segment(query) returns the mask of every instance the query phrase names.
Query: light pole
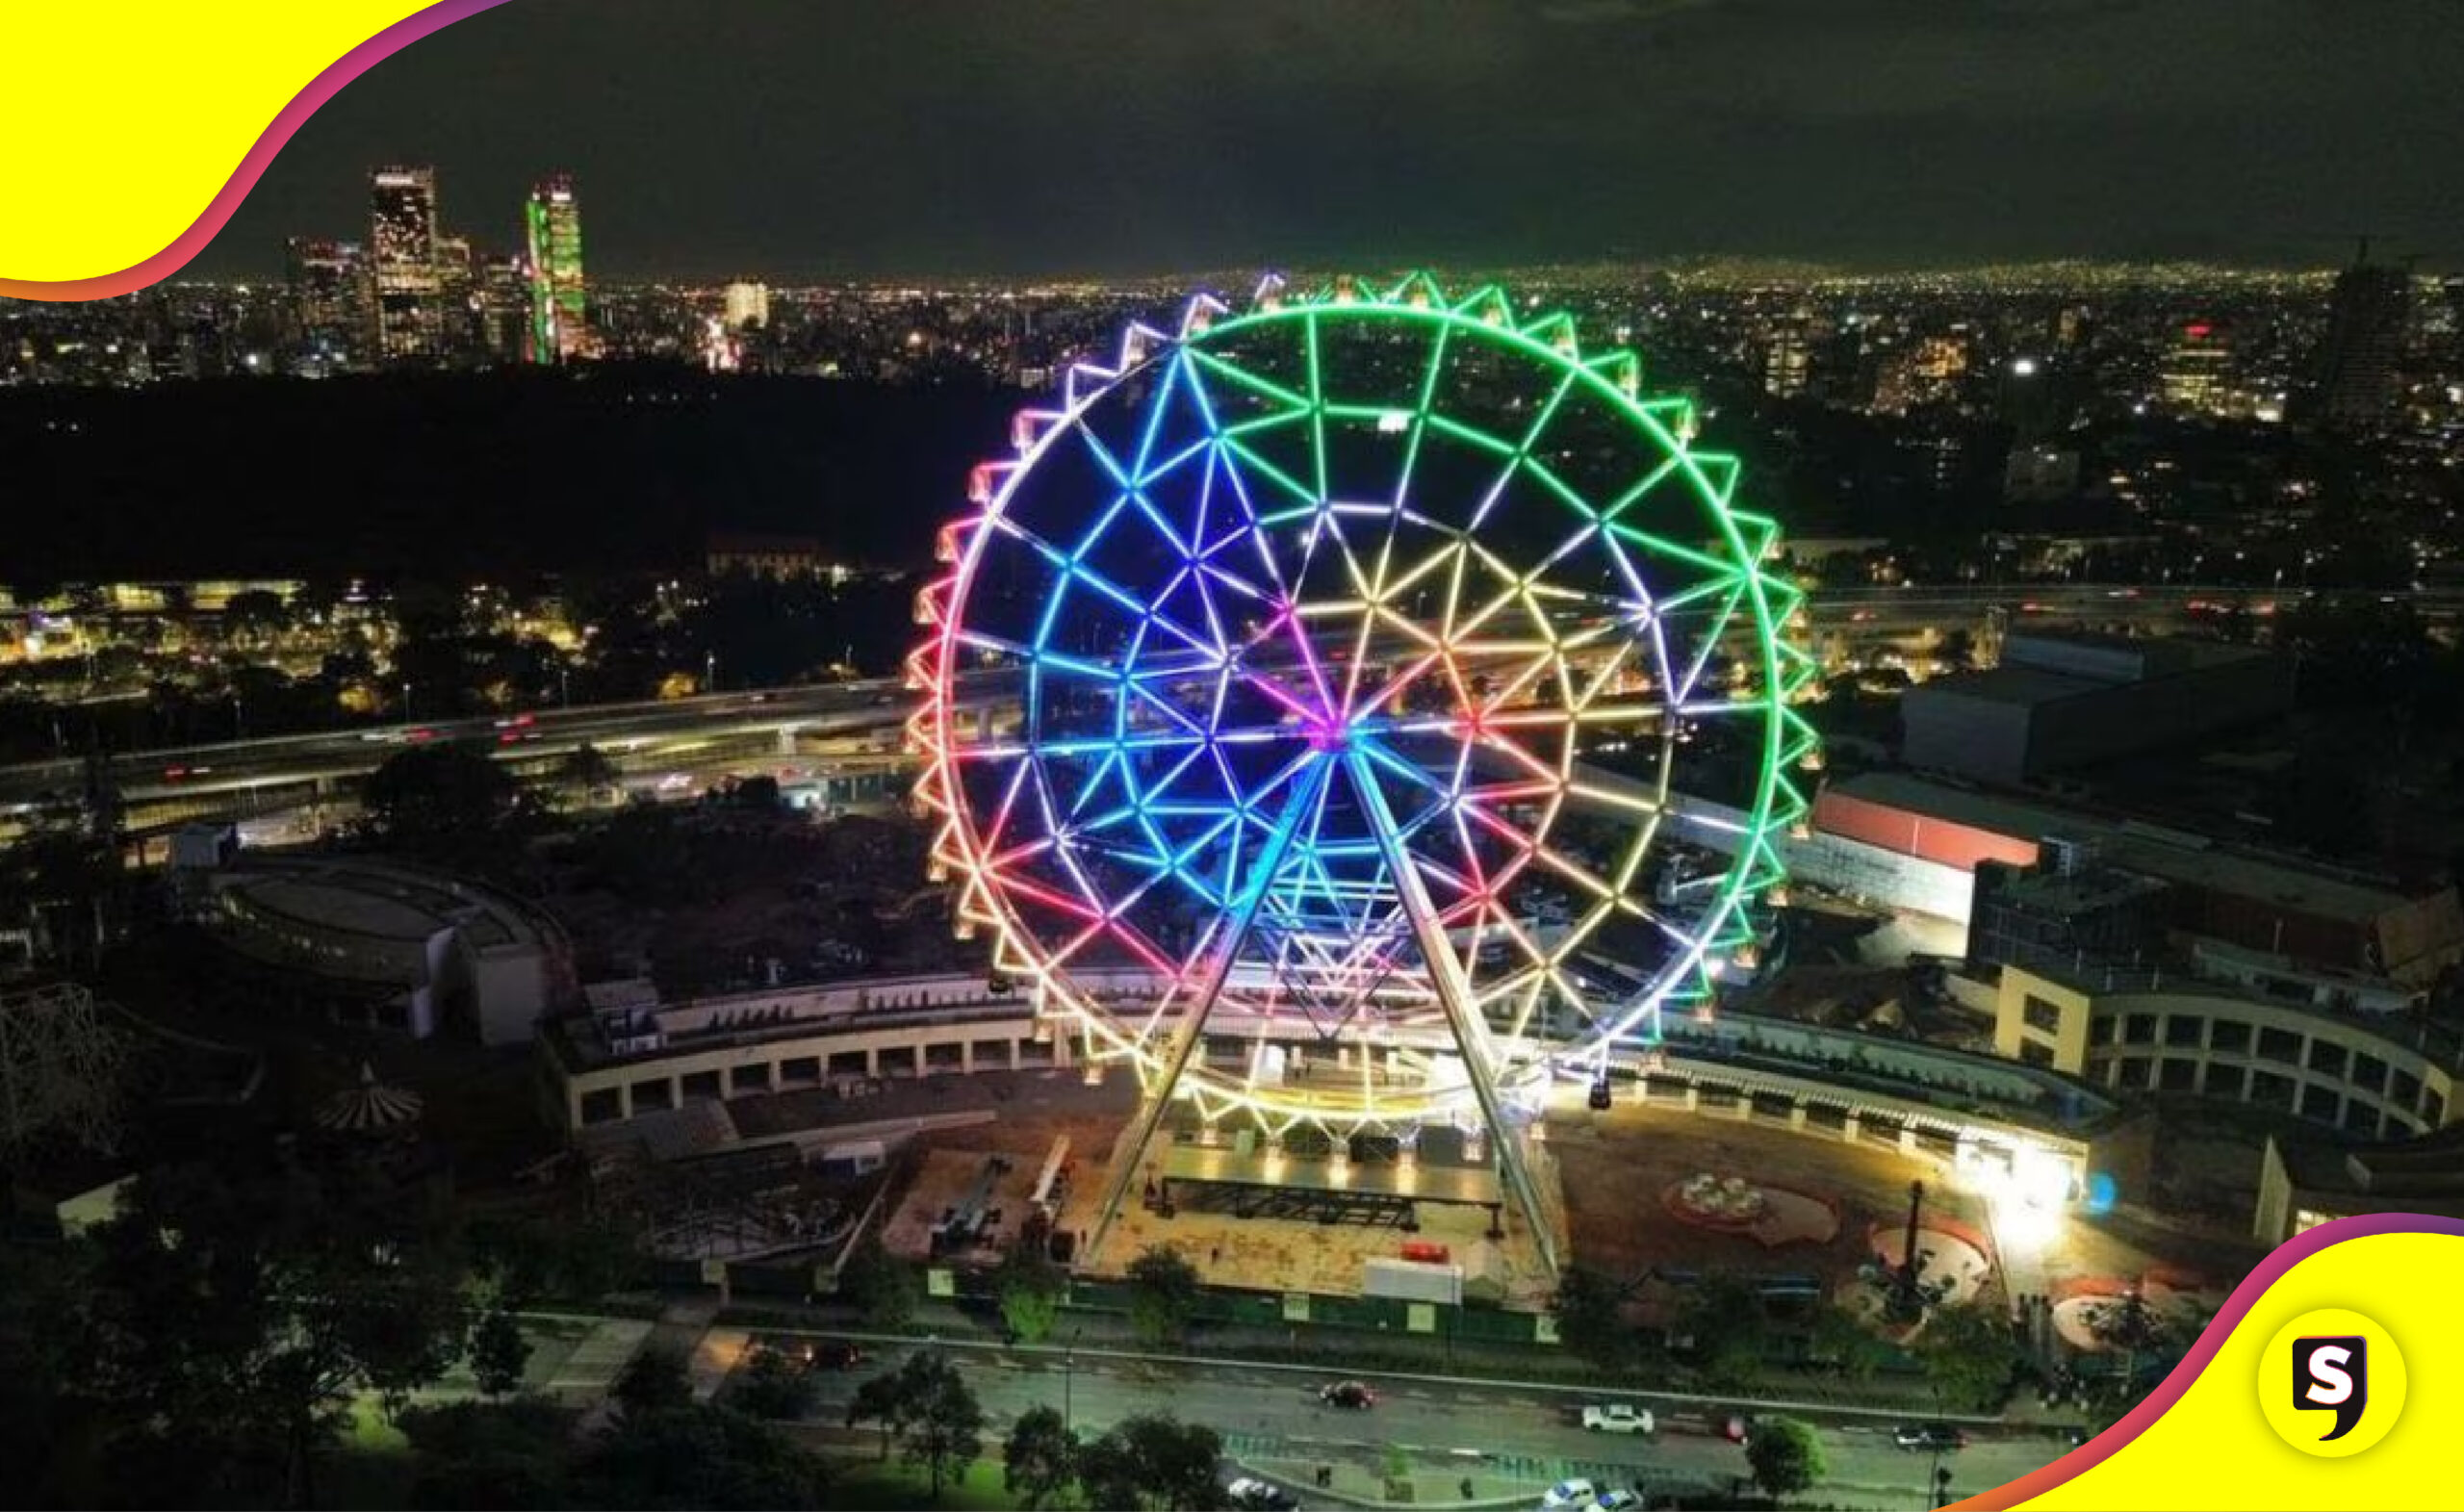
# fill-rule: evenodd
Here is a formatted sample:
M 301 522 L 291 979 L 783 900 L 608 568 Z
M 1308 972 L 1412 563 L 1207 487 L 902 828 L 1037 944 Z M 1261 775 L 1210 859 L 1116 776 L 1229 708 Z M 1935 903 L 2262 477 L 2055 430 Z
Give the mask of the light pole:
M 706 653 L 706 674 L 704 687 L 706 693 L 716 692 L 716 656 L 714 651 Z
M 570 709 L 570 665 L 559 665 L 560 704 L 563 708 Z
M 1074 1346 L 1084 1329 L 1073 1329 L 1064 1347 L 1065 1369 L 1065 1401 L 1064 1410 L 1065 1433 L 1072 1430 L 1073 1418 Z
M 402 704 L 402 723 L 407 726 L 412 723 L 412 684 L 408 681 L 404 681 L 401 686 Z

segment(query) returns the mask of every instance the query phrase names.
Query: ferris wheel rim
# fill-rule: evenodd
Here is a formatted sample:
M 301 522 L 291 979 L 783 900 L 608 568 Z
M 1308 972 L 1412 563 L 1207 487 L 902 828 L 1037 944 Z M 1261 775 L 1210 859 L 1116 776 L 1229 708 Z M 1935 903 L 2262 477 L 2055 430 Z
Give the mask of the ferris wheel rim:
M 1544 340 L 1507 321 L 1473 312 L 1480 294 L 1456 304 L 1401 305 L 1389 298 L 1321 295 L 1226 318 L 1170 338 L 1140 327 L 1118 367 L 1074 369 L 1059 411 L 1025 411 L 1040 423 L 1014 461 L 1004 463 L 941 589 L 944 608 L 927 645 L 935 652 L 924 722 L 937 762 L 924 782 L 928 805 L 943 813 L 943 842 L 962 870 L 960 907 L 995 930 L 1001 951 L 1036 976 L 1040 1009 L 1052 1007 L 1082 1027 L 1089 1048 L 1106 1059 L 1127 1060 L 1144 1075 L 1155 1070 L 1156 1025 L 1139 1027 L 1078 988 L 1072 970 L 1039 960 L 1040 943 L 998 894 L 952 754 L 951 723 L 960 691 L 962 613 L 999 520 L 1044 457 L 1083 427 L 1091 411 L 1134 379 L 1174 360 L 1201 337 L 1211 344 L 1268 326 L 1337 319 L 1386 319 L 1476 333 L 1478 340 L 1525 357 L 1582 387 L 1682 470 L 1687 490 L 1720 529 L 1720 543 L 1737 569 L 1745 603 L 1735 619 L 1754 628 L 1757 668 L 1764 693 L 1747 705 L 1761 708 L 1761 759 L 1746 828 L 1750 842 L 1734 862 L 1681 959 L 1664 964 L 1630 1004 L 1600 1018 L 1574 1043 L 1523 1038 L 1497 1069 L 1502 1082 L 1520 1087 L 1547 1079 L 1563 1060 L 1604 1062 L 1618 1043 L 1728 941 L 1753 892 L 1777 882 L 1777 854 L 1756 855 L 1777 828 L 1803 813 L 1804 803 L 1784 775 L 1790 740 L 1810 735 L 1785 705 L 1798 679 L 1780 631 L 1787 612 L 1759 565 L 1770 541 L 1770 523 L 1732 505 L 1732 458 L 1693 449 L 1688 427 L 1665 424 L 1660 412 L 1683 409 L 1682 398 L 1644 397 L 1607 372 L 1623 352 L 1586 359 L 1570 340 Z M 1262 1087 L 1200 1064 L 1187 1071 L 1202 1103 L 1210 1092 L 1268 1114 L 1321 1121 L 1338 1099 Z M 1394 1120 L 1414 1099 L 1397 1095 L 1381 1105 L 1381 1117 Z M 1457 1093 L 1442 1091 L 1420 1101 L 1452 1106 Z

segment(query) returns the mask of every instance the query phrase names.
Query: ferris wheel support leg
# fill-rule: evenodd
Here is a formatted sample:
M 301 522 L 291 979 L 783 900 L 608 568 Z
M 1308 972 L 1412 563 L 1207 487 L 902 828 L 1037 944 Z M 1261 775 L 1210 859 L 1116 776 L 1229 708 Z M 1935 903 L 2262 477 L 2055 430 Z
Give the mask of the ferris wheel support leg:
M 1313 760 L 1296 777 L 1281 815 L 1253 863 L 1249 885 L 1228 917 L 1196 990 L 1174 1030 L 1161 1072 L 1142 1098 L 1136 1118 L 1115 1159 L 1098 1214 L 1084 1253 L 1091 1256 L 1099 1250 L 1162 1123 L 1173 1092 L 1204 1037 L 1204 1024 L 1227 983 L 1242 945 L 1331 771 L 1332 760 Z
M 1400 903 L 1428 969 L 1430 982 L 1461 1056 L 1505 1183 L 1530 1228 L 1545 1268 L 1553 1281 L 1559 1274 L 1560 1261 L 1554 1236 L 1521 1140 L 1506 1117 L 1494 1074 L 1495 1059 L 1491 1039 L 1469 982 L 1374 776 L 1368 756 L 1355 749 L 1345 757 L 1370 830 L 1399 890 Z

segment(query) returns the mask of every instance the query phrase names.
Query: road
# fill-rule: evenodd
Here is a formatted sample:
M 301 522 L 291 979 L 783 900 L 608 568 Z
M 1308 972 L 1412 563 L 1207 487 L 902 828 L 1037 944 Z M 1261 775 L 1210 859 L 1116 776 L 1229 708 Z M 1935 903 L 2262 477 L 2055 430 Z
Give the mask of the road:
M 1748 1472 L 1742 1449 L 1710 1431 L 1700 1405 L 1619 1397 L 1654 1408 L 1662 1430 L 1645 1439 L 1587 1432 L 1578 1425 L 1582 1397 L 1543 1388 L 1510 1388 L 1363 1375 L 1379 1392 L 1376 1406 L 1355 1412 L 1327 1407 L 1316 1399 L 1322 1375 L 1247 1365 L 1144 1362 L 1077 1355 L 1068 1366 L 1050 1355 L 966 1349 L 954 1356 L 992 1421 L 987 1439 L 996 1441 L 1017 1415 L 1036 1404 L 1066 1408 L 1072 1426 L 1088 1437 L 1124 1416 L 1162 1409 L 1222 1433 L 1228 1456 L 1249 1462 L 1371 1461 L 1397 1445 L 1434 1464 L 1439 1458 L 1539 1485 L 1580 1474 L 1602 1485 L 1725 1485 Z M 1831 1470 L 1821 1491 L 1858 1495 L 1865 1504 L 1923 1505 L 1933 1458 L 1893 1447 L 1888 1419 L 1810 1411 L 1789 1414 L 1818 1423 Z M 1961 1496 L 2001 1484 L 2048 1463 L 2061 1447 L 2041 1433 L 2002 1434 L 1981 1427 L 1968 1448 L 1944 1457 Z M 905 1351 L 892 1346 L 850 1372 L 823 1371 L 815 1421 L 839 1424 L 862 1380 L 896 1366 Z
M 171 821 L 228 809 L 252 813 L 259 798 L 282 807 L 371 771 L 397 748 L 434 741 L 487 741 L 508 761 L 547 762 L 587 743 L 625 758 L 631 768 L 670 758 L 792 752 L 797 735 L 872 735 L 890 740 L 912 709 L 913 698 L 895 678 L 648 703 L 532 710 L 500 718 L 463 719 L 164 749 L 116 756 L 112 775 L 132 806 L 152 806 Z M 1932 628 L 1976 628 L 1992 609 L 2007 610 L 2014 626 L 2118 625 L 2148 631 L 2177 630 L 2238 602 L 2262 618 L 2299 599 L 2298 588 L 2274 591 L 2194 585 L 2112 585 L 2080 583 L 1879 588 L 1826 591 L 1808 602 L 1811 632 L 1882 646 Z M 71 757 L 0 766 L 0 819 L 48 794 L 69 799 L 83 790 L 83 763 Z M 2464 618 L 2464 592 L 2445 588 L 2402 596 L 2431 621 Z M 1010 695 L 1005 674 L 969 673 L 962 705 L 993 705 Z

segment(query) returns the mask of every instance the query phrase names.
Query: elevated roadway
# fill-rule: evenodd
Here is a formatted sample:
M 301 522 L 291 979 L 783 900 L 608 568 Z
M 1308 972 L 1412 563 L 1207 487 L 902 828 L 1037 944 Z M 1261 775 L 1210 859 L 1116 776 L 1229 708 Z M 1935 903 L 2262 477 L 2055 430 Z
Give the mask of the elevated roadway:
M 886 679 L 644 703 L 596 705 L 116 753 L 108 770 L 137 828 L 215 814 L 238 815 L 336 796 L 400 748 L 428 743 L 467 742 L 490 745 L 500 759 L 538 771 L 587 743 L 637 772 L 684 756 L 706 760 L 796 754 L 798 738 L 870 737 L 877 745 L 895 739 L 914 702 L 897 679 Z M 2262 619 L 2298 602 L 2301 592 L 2204 585 L 2036 584 L 1961 585 L 1833 590 L 1810 599 L 1809 616 L 1813 635 L 1879 645 L 1930 630 L 1978 628 L 1997 609 L 2013 628 L 2088 624 L 2159 632 L 2186 628 L 2240 606 Z M 66 756 L 0 766 L 0 831 L 33 805 L 76 801 L 86 785 L 84 761 Z M 2443 588 L 2402 595 L 2435 626 L 2464 623 L 2464 589 Z M 968 705 L 994 707 L 1008 696 L 1005 675 L 973 674 Z

